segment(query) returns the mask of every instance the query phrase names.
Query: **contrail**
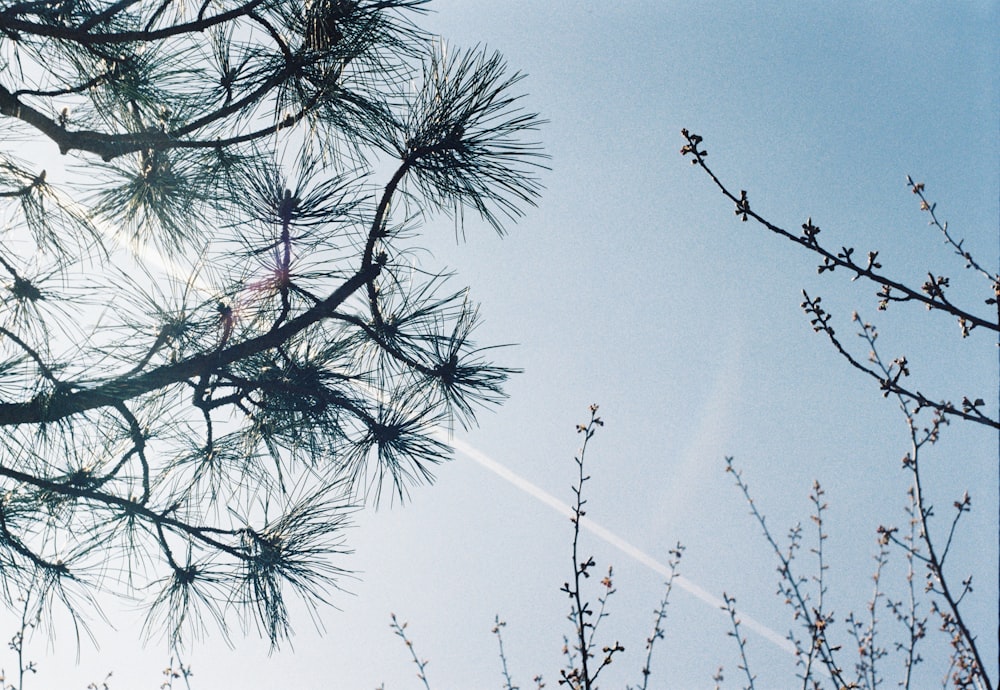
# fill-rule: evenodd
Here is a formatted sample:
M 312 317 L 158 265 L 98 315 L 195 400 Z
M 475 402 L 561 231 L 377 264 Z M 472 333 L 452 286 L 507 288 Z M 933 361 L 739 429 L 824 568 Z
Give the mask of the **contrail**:
M 448 440 L 451 446 L 476 463 L 553 509 L 569 518 L 574 517 L 574 511 L 569 505 L 491 458 L 466 442 L 453 438 Z M 585 517 L 579 522 L 582 528 L 643 565 L 666 577 L 670 576 L 670 569 L 663 563 L 589 518 Z M 787 653 L 796 654 L 795 646 L 785 637 L 774 630 L 744 614 L 740 614 L 741 625 L 753 631 Z M 676 585 L 703 602 L 718 610 L 726 608 L 724 602 L 687 578 L 677 574 L 673 580 Z

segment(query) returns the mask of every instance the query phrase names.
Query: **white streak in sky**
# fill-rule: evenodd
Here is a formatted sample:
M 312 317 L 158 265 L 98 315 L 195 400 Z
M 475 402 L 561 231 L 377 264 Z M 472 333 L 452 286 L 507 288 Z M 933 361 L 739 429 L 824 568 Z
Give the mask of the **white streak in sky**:
M 497 462 L 466 442 L 449 438 L 448 442 L 454 449 L 529 495 L 569 518 L 574 517 L 574 511 L 569 505 Z M 670 571 L 667 566 L 632 544 L 585 516 L 579 524 L 582 528 L 635 560 L 665 577 L 669 577 Z M 785 652 L 795 655 L 795 649 L 791 642 L 778 632 L 743 614 L 739 614 L 741 625 L 755 632 Z M 724 602 L 687 578 L 677 575 L 673 581 L 676 585 L 703 602 L 720 611 L 724 608 Z

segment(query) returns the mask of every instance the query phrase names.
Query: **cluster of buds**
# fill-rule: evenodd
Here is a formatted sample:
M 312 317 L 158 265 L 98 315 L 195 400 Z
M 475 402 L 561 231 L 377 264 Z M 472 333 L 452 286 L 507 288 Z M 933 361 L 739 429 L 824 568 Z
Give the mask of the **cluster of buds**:
M 707 151 L 698 148 L 703 139 L 701 136 L 690 132 L 685 128 L 680 131 L 688 142 L 679 150 L 682 156 L 693 155 L 692 164 L 698 164 L 703 157 L 707 156 Z
M 824 331 L 828 333 L 832 336 L 834 333 L 833 329 L 829 324 L 831 317 L 820 305 L 822 297 L 811 298 L 803 291 L 805 299 L 800 306 L 810 318 L 810 322 L 815 332 Z
M 929 280 L 924 283 L 921 288 L 923 292 L 932 298 L 943 298 L 943 289 L 949 286 L 949 278 L 942 276 L 935 276 L 928 274 Z
M 748 220 L 748 215 L 750 212 L 750 207 L 747 196 L 747 192 L 745 190 L 741 190 L 740 198 L 736 203 L 736 207 L 734 213 L 741 218 L 744 223 Z
M 894 535 L 899 529 L 895 527 L 886 527 L 881 525 L 876 529 L 879 536 L 879 543 L 883 545 L 887 544 L 892 540 Z M 908 453 L 904 459 L 904 466 L 908 465 L 909 459 Z
M 962 408 L 963 412 L 968 412 L 977 408 L 981 406 L 985 405 L 985 401 L 981 398 L 976 398 L 973 402 L 967 397 L 963 397 L 962 404 Z
M 817 246 L 818 244 L 816 237 L 820 232 L 820 228 L 812 223 L 811 217 L 809 217 L 806 223 L 801 225 L 803 232 L 802 239 L 807 242 L 810 246 Z

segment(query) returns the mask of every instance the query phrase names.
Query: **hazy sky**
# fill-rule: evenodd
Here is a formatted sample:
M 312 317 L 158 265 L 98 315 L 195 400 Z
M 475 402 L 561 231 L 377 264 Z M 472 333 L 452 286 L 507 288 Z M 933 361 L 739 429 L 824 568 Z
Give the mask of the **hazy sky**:
M 984 397 L 995 416 L 998 382 L 996 346 L 983 332 L 963 341 L 953 320 L 903 305 L 878 314 L 873 287 L 837 273 L 818 276 L 812 257 L 750 223 L 741 223 L 708 178 L 679 155 L 682 126 L 701 134 L 716 172 L 735 189 L 746 189 L 754 209 L 791 230 L 811 216 L 829 244 L 879 250 L 885 271 L 919 284 L 931 270 L 975 288 L 968 302 L 978 308 L 988 293 L 943 246 L 904 183 L 907 174 L 925 182 L 939 213 L 973 253 L 995 270 L 998 252 L 998 5 L 994 2 L 620 2 L 441 0 L 422 24 L 456 46 L 485 45 L 503 52 L 512 68 L 525 72 L 526 105 L 550 121 L 540 135 L 553 159 L 541 203 L 503 240 L 471 221 L 460 245 L 448 218 L 432 220 L 414 244 L 433 249 L 426 265 L 452 268 L 482 306 L 481 343 L 517 343 L 497 358 L 525 371 L 509 384 L 510 401 L 455 438 L 469 450 L 440 468 L 436 485 L 414 489 L 410 502 L 360 514 L 348 540 L 355 553 L 337 564 L 357 572 L 321 617 L 327 632 L 319 636 L 301 610 L 293 649 L 268 656 L 265 642 L 238 639 L 232 651 L 214 638 L 190 652 L 194 688 L 419 688 L 409 653 L 389 628 L 390 611 L 405 619 L 434 689 L 502 687 L 492 623 L 496 613 L 507 621 L 504 642 L 514 680 L 524 689 L 539 672 L 556 688 L 568 601 L 558 588 L 570 575 L 570 523 L 546 497 L 569 501 L 579 437 L 573 431 L 595 401 L 606 423 L 589 450 L 589 516 L 615 539 L 662 563 L 677 540 L 688 547 L 681 569 L 689 582 L 715 597 L 734 595 L 742 612 L 782 635 L 794 624 L 775 592 L 775 563 L 723 465 L 733 455 L 778 537 L 809 516 L 808 492 L 814 478 L 827 490 L 831 598 L 837 616 L 865 610 L 878 524 L 904 525 L 906 428 L 899 410 L 812 331 L 799 306 L 801 288 L 823 296 L 847 345 L 866 355 L 849 322 L 853 308 L 880 326 L 885 355 L 907 354 L 918 388 L 935 398 Z M 975 571 L 977 588 L 968 606 L 990 659 L 996 659 L 997 435 L 955 422 L 928 456 L 934 503 L 944 511 L 968 488 L 975 510 L 959 529 L 955 572 Z M 725 666 L 728 687 L 738 687 L 737 655 L 724 614 L 688 591 L 675 591 L 653 669 L 653 687 L 710 687 L 717 666 Z M 116 616 L 117 634 L 98 624 L 101 651 L 84 646 L 77 667 L 69 635 L 57 640 L 57 658 L 45 658 L 44 640 L 33 644 L 41 670 L 29 687 L 83 687 L 112 670 L 111 688 L 157 688 L 167 657 L 160 648 L 141 649 L 133 625 L 141 615 Z M 582 547 L 603 569 L 613 563 L 617 589 L 600 637 L 627 649 L 607 673 L 606 688 L 637 682 L 663 576 L 599 535 L 587 533 Z M 782 687 L 792 679 L 792 657 L 748 630 L 750 660 L 764 687 Z M 901 578 L 904 560 L 897 552 L 887 577 Z M 900 632 L 885 612 L 883 635 Z M 927 666 L 935 682 L 945 669 Z

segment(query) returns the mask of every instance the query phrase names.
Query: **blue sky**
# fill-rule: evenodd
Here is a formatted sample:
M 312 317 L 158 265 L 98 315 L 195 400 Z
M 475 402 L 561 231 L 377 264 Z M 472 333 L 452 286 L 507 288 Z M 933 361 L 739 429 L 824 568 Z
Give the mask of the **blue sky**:
M 997 412 L 997 347 L 982 333 L 962 341 L 952 320 L 903 305 L 878 314 L 873 288 L 839 274 L 818 276 L 813 258 L 753 225 L 740 223 L 706 176 L 679 156 L 682 126 L 702 134 L 714 170 L 735 189 L 747 189 L 754 209 L 784 227 L 796 228 L 811 216 L 831 244 L 878 250 L 886 271 L 922 283 L 928 269 L 951 276 L 973 303 L 988 294 L 945 249 L 904 184 L 907 173 L 924 182 L 941 215 L 974 254 L 995 271 L 998 253 L 998 5 L 993 2 L 645 2 L 599 3 L 438 1 L 422 24 L 456 46 L 485 45 L 503 52 L 512 68 L 527 73 L 525 106 L 550 120 L 540 135 L 552 159 L 540 204 L 503 239 L 471 220 L 460 244 L 449 219 L 431 218 L 417 244 L 432 249 L 426 265 L 451 267 L 483 307 L 482 343 L 516 343 L 500 359 L 525 371 L 509 385 L 510 400 L 458 439 L 543 491 L 569 502 L 578 424 L 595 401 L 606 423 L 590 447 L 590 517 L 619 538 L 661 562 L 677 540 L 687 547 L 681 571 L 711 595 L 733 594 L 744 614 L 783 634 L 794 623 L 775 595 L 775 564 L 723 465 L 733 455 L 778 536 L 809 515 L 808 491 L 814 478 L 828 491 L 832 606 L 839 615 L 865 608 L 878 524 L 902 524 L 907 478 L 899 466 L 908 445 L 902 415 L 811 330 L 799 307 L 801 288 L 823 296 L 849 343 L 852 309 L 878 324 L 887 355 L 907 354 L 920 389 L 941 398 L 984 397 Z M 515 680 L 524 688 L 538 672 L 556 687 L 567 605 L 558 588 L 569 576 L 570 522 L 533 494 L 459 452 L 432 486 L 415 489 L 408 504 L 360 513 L 348 538 L 355 553 L 340 564 L 358 572 L 322 616 L 323 636 L 301 611 L 293 650 L 267 656 L 267 644 L 248 637 L 231 650 L 214 638 L 190 652 L 195 688 L 419 688 L 407 651 L 389 628 L 390 611 L 405 619 L 434 689 L 501 687 L 492 617 L 506 619 L 505 645 Z M 955 567 L 976 572 L 976 598 L 968 604 L 990 657 L 996 659 L 997 435 L 954 423 L 930 454 L 935 504 L 944 508 L 969 488 L 975 510 L 959 531 Z M 654 669 L 654 686 L 708 687 L 718 665 L 736 688 L 738 658 L 723 614 L 696 597 L 676 591 Z M 68 634 L 50 659 L 36 640 L 41 671 L 32 687 L 62 686 L 81 687 L 113 670 L 112 687 L 158 687 L 163 650 L 138 646 L 129 613 L 114 617 L 119 633 L 99 631 L 101 650 L 84 647 L 76 667 Z M 636 682 L 663 576 L 590 534 L 582 548 L 615 569 L 617 588 L 604 634 L 628 649 L 609 671 L 608 688 Z M 765 687 L 781 687 L 792 677 L 792 657 L 749 632 L 750 658 Z M 901 577 L 902 558 L 896 553 L 891 576 Z

